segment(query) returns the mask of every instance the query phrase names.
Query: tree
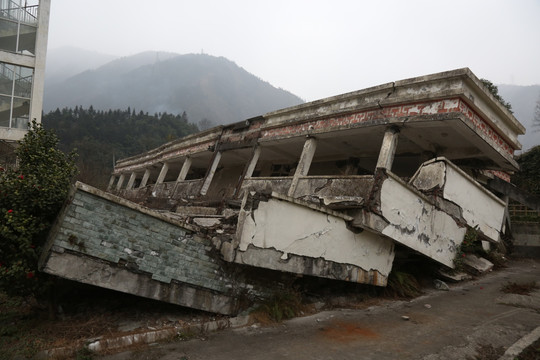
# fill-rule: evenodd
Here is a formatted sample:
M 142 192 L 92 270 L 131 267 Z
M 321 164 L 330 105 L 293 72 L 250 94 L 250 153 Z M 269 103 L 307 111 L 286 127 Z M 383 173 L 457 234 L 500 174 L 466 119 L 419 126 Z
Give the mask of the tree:
M 540 94 L 536 102 L 534 114 L 533 121 L 532 125 L 534 129 L 534 132 L 536 132 L 540 131 Z
M 50 228 L 67 196 L 71 182 L 76 174 L 75 153 L 66 154 L 58 149 L 58 140 L 55 134 L 44 129 L 34 121 L 29 131 L 20 143 L 16 151 L 19 163 L 18 168 L 10 169 L 0 169 L 0 289 L 8 294 L 41 296 L 48 286 L 47 275 L 37 273 L 37 262 Z
M 512 107 L 510 103 L 505 101 L 499 93 L 498 91 L 498 87 L 490 81 L 486 79 L 480 79 L 480 80 L 483 84 L 494 97 L 511 113 L 513 113 Z
M 535 147 L 515 158 L 520 166 L 520 171 L 515 174 L 512 179 L 512 182 L 517 186 L 533 195 L 540 197 L 540 145 Z
M 55 131 L 60 141 L 60 149 L 67 152 L 76 149 L 79 156 L 78 161 L 79 173 L 78 180 L 99 188 L 106 188 L 112 171 L 111 158 L 123 158 L 144 152 L 157 147 L 168 141 L 183 137 L 197 131 L 197 126 L 189 122 L 185 113 L 181 115 L 175 115 L 164 112 L 159 117 L 147 115 L 142 111 L 138 113 L 132 107 L 125 110 L 92 110 L 77 106 L 74 110 L 66 108 L 45 114 L 42 121 L 44 126 Z

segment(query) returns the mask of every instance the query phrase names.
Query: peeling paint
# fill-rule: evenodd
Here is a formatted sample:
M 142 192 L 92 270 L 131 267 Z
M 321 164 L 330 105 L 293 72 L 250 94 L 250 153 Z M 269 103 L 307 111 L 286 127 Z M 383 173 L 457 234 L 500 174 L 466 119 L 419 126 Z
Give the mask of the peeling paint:
M 239 232 L 240 236 L 236 261 L 248 264 L 242 257 L 241 252 L 246 252 L 251 245 L 257 248 L 267 249 L 272 248 L 284 253 L 313 258 L 320 258 L 325 261 L 349 264 L 365 269 L 375 269 L 383 276 L 388 276 L 393 258 L 393 245 L 391 240 L 367 231 L 356 233 L 349 230 L 344 220 L 328 214 L 319 213 L 300 205 L 283 200 L 271 198 L 267 201 L 258 203 L 257 209 L 244 209 L 242 228 Z

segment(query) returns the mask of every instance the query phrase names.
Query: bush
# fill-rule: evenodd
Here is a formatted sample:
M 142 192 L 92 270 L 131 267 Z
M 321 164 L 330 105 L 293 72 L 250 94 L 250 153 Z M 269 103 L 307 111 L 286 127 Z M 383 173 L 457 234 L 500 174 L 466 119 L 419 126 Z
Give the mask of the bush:
M 295 290 L 283 290 L 275 293 L 253 312 L 252 315 L 258 320 L 264 323 L 266 318 L 274 322 L 278 323 L 284 320 L 290 319 L 297 316 L 302 312 L 303 308 L 301 294 Z
M 37 261 L 46 239 L 49 230 L 67 196 L 71 182 L 77 171 L 75 165 L 75 154 L 65 154 L 58 149 L 58 140 L 54 133 L 45 130 L 34 121 L 16 151 L 18 159 L 18 168 L 0 169 L 0 289 L 8 294 L 25 295 L 38 295 L 46 286 L 45 276 L 37 274 Z

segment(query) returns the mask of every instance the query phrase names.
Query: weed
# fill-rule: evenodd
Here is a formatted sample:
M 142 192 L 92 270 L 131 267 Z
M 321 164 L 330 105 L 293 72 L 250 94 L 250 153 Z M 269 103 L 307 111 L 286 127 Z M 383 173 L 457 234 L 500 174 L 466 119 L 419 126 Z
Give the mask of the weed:
M 495 347 L 491 345 L 479 345 L 476 349 L 477 354 L 473 357 L 468 357 L 467 360 L 496 360 L 500 358 L 504 353 L 505 349 L 501 346 L 502 347 Z
M 464 238 L 461 244 L 457 250 L 456 255 L 454 259 L 454 268 L 458 271 L 463 270 L 463 259 L 466 253 L 473 253 L 483 252 L 482 246 L 478 236 L 478 227 L 472 228 L 468 227 Z
M 399 271 L 392 271 L 389 276 L 387 286 L 384 291 L 384 295 L 396 298 L 412 298 L 421 295 L 421 287 L 415 277 L 411 274 Z
M 185 341 L 190 340 L 196 337 L 197 335 L 192 329 L 188 328 L 187 330 L 183 330 L 177 334 L 177 339 L 181 341 Z
M 302 312 L 303 308 L 301 297 L 301 295 L 298 291 L 292 290 L 276 293 L 260 306 L 252 313 L 256 319 L 264 323 L 270 320 L 278 323 L 284 320 L 292 318 L 298 315 Z
M 454 271 L 459 272 L 464 271 L 463 260 L 466 254 L 474 254 L 485 258 L 493 263 L 496 268 L 500 268 L 505 266 L 506 259 L 503 253 L 496 250 L 490 251 L 486 251 L 482 246 L 482 242 L 478 228 L 478 226 L 473 228 L 469 227 L 461 244 L 456 253 L 454 260 Z
M 535 281 L 531 281 L 533 282 L 526 282 L 522 283 L 510 282 L 504 285 L 501 289 L 502 292 L 507 293 L 523 295 L 530 295 L 530 293 L 534 290 L 539 288 Z
M 540 339 L 538 340 L 537 340 L 532 344 L 523 350 L 516 359 L 517 360 L 535 360 L 540 359 Z
M 92 360 L 94 355 L 92 351 L 85 346 L 76 351 L 76 360 Z
M 497 269 L 506 267 L 506 264 L 507 260 L 503 253 L 496 251 L 491 251 L 485 254 L 485 258 L 494 264 L 494 268 Z

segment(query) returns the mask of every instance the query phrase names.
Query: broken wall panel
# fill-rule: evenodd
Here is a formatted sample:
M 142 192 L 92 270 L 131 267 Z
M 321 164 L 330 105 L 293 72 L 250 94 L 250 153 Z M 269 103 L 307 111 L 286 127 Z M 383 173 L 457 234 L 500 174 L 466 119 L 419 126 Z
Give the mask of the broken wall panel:
M 380 193 L 380 214 L 388 223 L 382 230 L 382 234 L 449 267 L 454 268 L 454 260 L 466 232 L 466 227 L 457 223 L 452 216 L 438 208 L 420 193 L 396 177 L 391 175 L 382 182 Z
M 475 228 L 489 240 L 497 243 L 500 239 L 500 231 L 502 227 L 505 212 L 506 204 L 449 161 L 443 158 L 438 158 L 429 161 L 423 164 L 411 181 L 416 188 L 424 192 L 431 193 L 459 206 L 461 210 L 461 215 L 469 227 Z
M 349 229 L 344 218 L 337 213 L 319 211 L 275 193 L 269 198 L 247 196 L 240 215 L 237 233 L 238 244 L 234 261 L 238 263 L 307 275 L 385 286 L 391 269 L 394 256 L 394 246 L 392 240 L 368 231 L 354 230 Z
M 213 254 L 211 241 L 197 234 L 186 225 L 181 226 L 165 216 L 79 183 L 72 196 L 60 215 L 48 239 L 47 246 L 40 261 L 40 270 L 65 278 L 117 290 L 213 312 L 229 314 L 236 312 L 236 299 L 232 294 L 232 281 L 222 269 L 221 260 Z

